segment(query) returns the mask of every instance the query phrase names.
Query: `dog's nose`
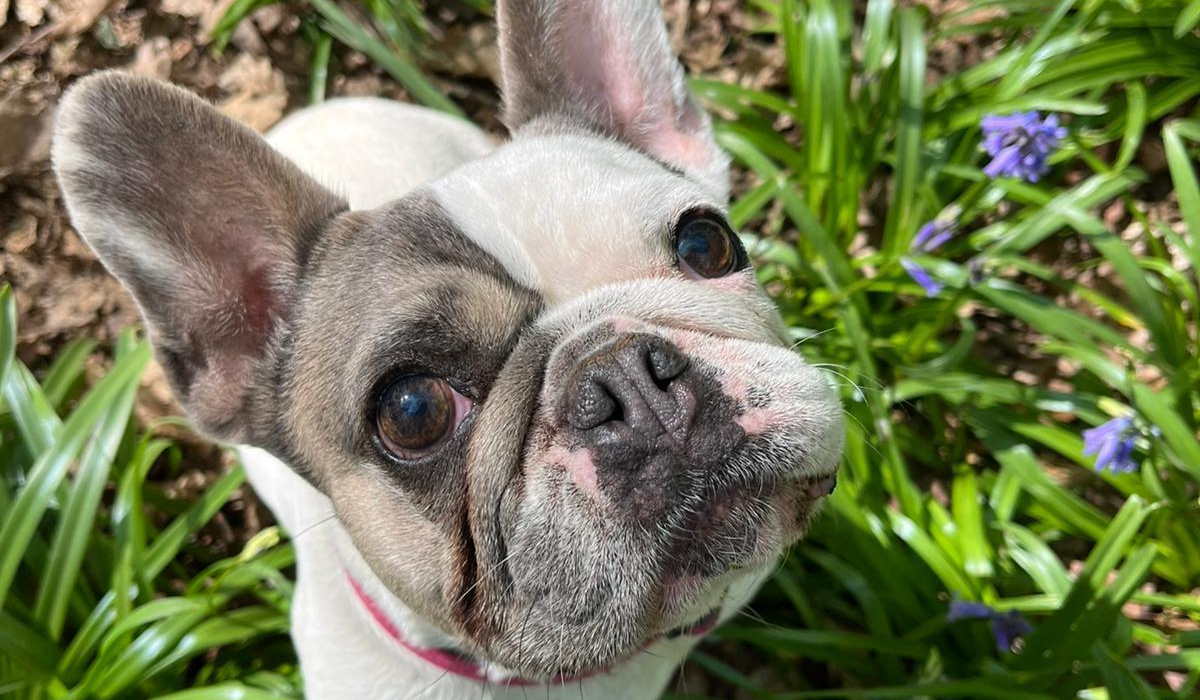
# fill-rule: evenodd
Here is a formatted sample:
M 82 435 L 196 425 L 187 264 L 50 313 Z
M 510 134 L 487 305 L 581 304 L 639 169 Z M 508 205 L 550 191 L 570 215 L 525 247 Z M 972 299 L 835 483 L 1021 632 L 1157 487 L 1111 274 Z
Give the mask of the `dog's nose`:
M 692 417 L 692 395 L 681 379 L 688 367 L 688 358 L 671 342 L 659 336 L 643 333 L 627 333 L 618 336 L 584 355 L 575 366 L 567 391 L 567 420 L 575 430 L 588 431 L 617 428 L 622 424 L 640 434 L 674 434 L 686 428 Z

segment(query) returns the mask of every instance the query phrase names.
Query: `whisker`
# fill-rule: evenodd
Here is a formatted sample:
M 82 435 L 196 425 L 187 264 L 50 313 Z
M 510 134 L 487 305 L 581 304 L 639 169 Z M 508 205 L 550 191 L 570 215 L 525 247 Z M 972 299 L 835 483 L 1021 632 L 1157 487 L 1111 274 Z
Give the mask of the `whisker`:
M 307 526 L 295 534 L 290 536 L 290 539 L 294 542 L 307 533 L 319 526 L 327 523 L 336 519 L 336 514 L 332 512 L 331 514 Z
M 410 696 L 410 700 L 414 700 L 430 690 L 438 683 L 448 676 L 449 672 L 448 670 L 444 670 L 440 675 L 422 689 L 415 694 Z
M 794 350 L 804 343 L 836 330 L 836 326 L 832 326 L 828 328 L 814 333 L 808 336 L 799 339 L 789 347 L 789 350 Z

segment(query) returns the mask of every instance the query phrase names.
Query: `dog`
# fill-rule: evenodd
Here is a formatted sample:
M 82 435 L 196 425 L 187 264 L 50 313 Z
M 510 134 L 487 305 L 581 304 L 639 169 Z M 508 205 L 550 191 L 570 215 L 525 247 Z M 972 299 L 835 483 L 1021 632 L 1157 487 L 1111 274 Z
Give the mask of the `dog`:
M 262 138 L 180 88 L 112 71 L 84 78 L 65 95 L 57 117 L 52 159 L 73 225 L 136 298 L 165 375 L 196 427 L 237 447 L 251 484 L 294 540 L 298 567 L 291 627 L 308 699 L 647 698 L 658 697 L 691 647 L 749 600 L 837 482 L 843 431 L 841 406 L 825 375 L 799 358 L 727 218 L 729 167 L 707 116 L 689 93 L 655 0 L 501 0 L 498 6 L 503 115 L 512 137 L 500 146 L 465 121 L 421 108 L 373 98 L 338 99 L 298 111 Z

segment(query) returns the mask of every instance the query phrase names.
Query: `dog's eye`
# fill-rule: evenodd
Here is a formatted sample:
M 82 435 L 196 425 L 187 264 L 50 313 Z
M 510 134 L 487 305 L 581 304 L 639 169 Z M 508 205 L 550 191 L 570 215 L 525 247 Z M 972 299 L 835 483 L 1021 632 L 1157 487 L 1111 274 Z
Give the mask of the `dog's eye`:
M 711 279 L 725 276 L 733 272 L 738 265 L 740 254 L 740 243 L 721 218 L 715 214 L 703 210 L 684 215 L 675 229 L 676 252 L 681 270 L 693 277 Z
M 472 406 L 471 401 L 453 389 L 446 380 L 429 375 L 413 374 L 400 377 L 387 386 L 380 395 L 377 403 L 375 421 L 379 441 L 388 452 L 401 459 L 414 459 L 430 452 L 450 436 Z

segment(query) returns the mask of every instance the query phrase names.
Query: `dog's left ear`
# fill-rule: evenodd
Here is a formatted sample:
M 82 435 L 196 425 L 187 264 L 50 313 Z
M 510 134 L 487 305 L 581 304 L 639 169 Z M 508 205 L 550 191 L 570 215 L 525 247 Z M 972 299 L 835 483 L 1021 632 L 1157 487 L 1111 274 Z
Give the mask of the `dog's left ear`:
M 541 117 L 564 118 L 606 133 L 695 178 L 724 198 L 728 190 L 728 158 L 715 142 L 709 118 L 689 92 L 681 65 L 673 54 L 657 0 L 500 0 L 497 8 L 505 120 L 511 131 Z
M 166 376 L 197 427 L 215 437 L 243 443 L 250 437 L 250 425 L 264 413 L 254 402 L 258 379 L 269 371 L 273 344 L 293 312 L 299 280 L 322 231 L 346 206 L 345 202 L 319 186 L 254 133 L 182 89 L 147 79 L 109 71 L 86 78 L 73 86 L 59 106 L 53 149 L 54 166 L 73 224 L 106 265 L 133 294 L 146 319 Z

